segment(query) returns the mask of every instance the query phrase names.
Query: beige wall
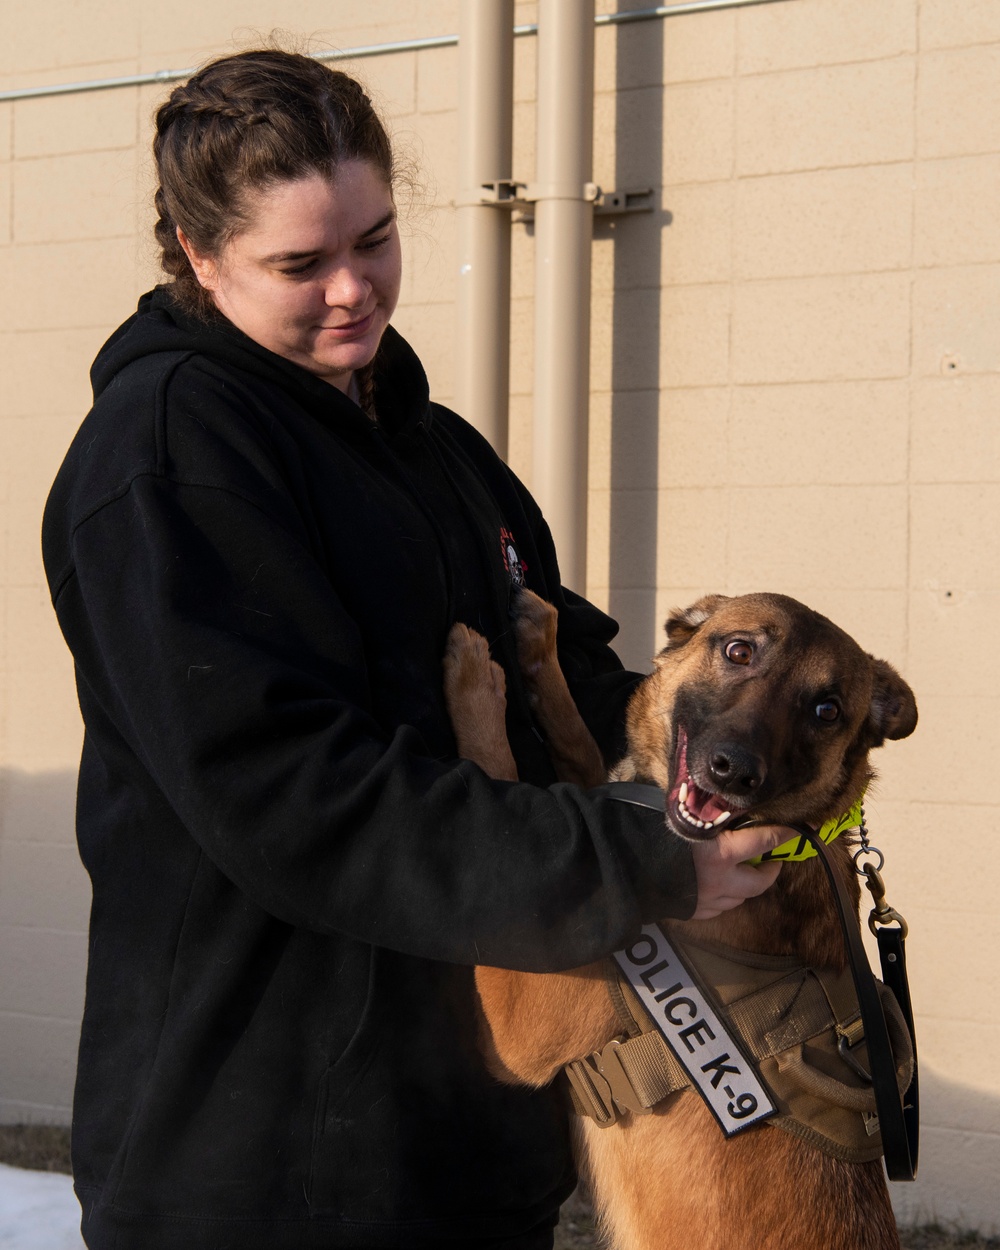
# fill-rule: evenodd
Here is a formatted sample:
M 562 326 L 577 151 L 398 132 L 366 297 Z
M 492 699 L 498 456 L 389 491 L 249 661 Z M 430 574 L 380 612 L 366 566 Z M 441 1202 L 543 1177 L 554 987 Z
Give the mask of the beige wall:
M 890 900 L 907 915 L 924 1084 L 922 1179 L 894 1193 L 904 1219 L 938 1217 L 992 1230 L 1000 1220 L 994 1186 L 1000 1171 L 1000 997 L 993 953 L 995 758 L 1000 747 L 993 684 L 1000 672 L 991 619 L 1000 602 L 1000 422 L 1000 6 L 992 0 L 788 0 L 597 32 L 595 179 L 605 187 L 657 186 L 657 211 L 595 230 L 589 592 L 623 621 L 622 654 L 644 666 L 668 609 L 708 590 L 780 589 L 824 610 L 909 677 L 922 707 L 918 735 L 885 751 L 870 823 L 886 853 Z M 94 351 L 150 282 L 148 120 L 163 88 L 134 88 L 0 105 L 0 603 L 0 1120 L 67 1118 L 82 990 L 88 889 L 72 843 L 73 773 L 81 739 L 69 660 L 53 623 L 37 550 L 38 519 L 48 484 L 87 404 L 86 371 Z M 0 14 L 0 88 L 182 67 L 277 27 L 311 37 L 314 49 L 457 31 L 459 0 L 221 0 L 154 6 L 127 0 L 51 0 L 42 11 Z M 447 49 L 371 59 L 357 65 L 425 174 L 425 194 L 407 229 L 408 271 L 396 323 L 423 355 L 437 399 L 451 396 L 457 52 Z M 532 238 L 524 225 L 515 227 L 511 463 L 531 483 Z M 534 40 L 517 40 L 515 177 L 533 176 Z

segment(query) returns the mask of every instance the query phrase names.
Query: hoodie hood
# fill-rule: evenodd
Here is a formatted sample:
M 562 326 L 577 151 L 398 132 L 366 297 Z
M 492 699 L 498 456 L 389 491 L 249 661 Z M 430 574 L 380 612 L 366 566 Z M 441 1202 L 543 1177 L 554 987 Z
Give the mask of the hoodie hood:
M 341 430 L 352 427 L 367 431 L 371 423 L 356 403 L 334 386 L 255 342 L 220 314 L 208 322 L 183 311 L 167 286 L 160 286 L 141 297 L 136 312 L 113 333 L 100 350 L 90 372 L 95 402 L 113 383 L 118 376 L 133 363 L 159 353 L 192 352 L 215 360 L 285 389 L 319 420 L 336 423 Z M 380 427 L 386 434 L 395 435 L 430 425 L 432 419 L 428 382 L 420 361 L 404 339 L 390 326 L 385 331 L 375 361 L 375 400 Z

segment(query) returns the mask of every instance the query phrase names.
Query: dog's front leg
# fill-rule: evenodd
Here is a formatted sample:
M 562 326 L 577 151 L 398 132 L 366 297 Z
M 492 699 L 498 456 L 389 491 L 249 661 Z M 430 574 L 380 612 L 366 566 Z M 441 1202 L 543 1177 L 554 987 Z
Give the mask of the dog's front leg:
M 455 623 L 449 633 L 443 662 L 445 699 L 456 740 L 459 756 L 477 764 L 490 776 L 498 780 L 517 781 L 517 771 L 506 734 L 506 684 L 502 668 L 491 659 L 486 638 L 461 623 Z
M 559 779 L 588 787 L 600 786 L 606 779 L 607 770 L 601 752 L 582 719 L 567 684 L 559 662 L 556 644 L 558 615 L 554 607 L 529 590 L 520 589 L 514 603 L 515 628 L 519 665 L 533 711 L 545 735 L 549 753 Z

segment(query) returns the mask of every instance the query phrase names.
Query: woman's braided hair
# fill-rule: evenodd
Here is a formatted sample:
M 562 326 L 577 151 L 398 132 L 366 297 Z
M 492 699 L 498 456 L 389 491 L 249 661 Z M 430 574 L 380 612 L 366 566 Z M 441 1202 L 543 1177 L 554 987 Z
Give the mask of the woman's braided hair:
M 200 284 L 177 238 L 178 225 L 197 250 L 213 257 L 249 222 L 252 194 L 284 181 L 300 179 L 316 172 L 331 179 L 342 161 L 357 159 L 371 162 L 392 190 L 395 180 L 394 158 L 388 135 L 363 87 L 351 77 L 306 56 L 276 49 L 243 52 L 211 62 L 174 90 L 157 112 L 153 150 L 159 181 L 154 200 L 158 215 L 155 231 L 164 271 L 172 277 L 171 291 L 183 308 L 203 318 L 215 312 L 211 296 Z M 373 415 L 373 383 L 371 366 L 357 372 L 364 410 Z

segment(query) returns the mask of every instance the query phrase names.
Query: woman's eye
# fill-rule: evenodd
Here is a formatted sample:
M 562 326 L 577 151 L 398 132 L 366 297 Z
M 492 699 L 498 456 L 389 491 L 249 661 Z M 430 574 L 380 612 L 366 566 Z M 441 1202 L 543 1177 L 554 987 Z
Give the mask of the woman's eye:
M 310 260 L 296 267 L 286 269 L 281 271 L 284 276 L 293 277 L 300 276 L 309 272 L 315 264 L 315 260 Z
M 816 705 L 815 712 L 817 718 L 827 722 L 832 722 L 838 719 L 840 714 L 840 709 L 836 702 L 830 701 L 825 701 Z
M 379 238 L 367 241 L 361 245 L 361 250 L 371 252 L 379 249 L 389 242 L 391 236 L 391 232 Z
M 734 664 L 747 665 L 751 662 L 754 651 L 752 644 L 742 640 L 735 640 L 726 644 L 724 651 L 726 658 Z

